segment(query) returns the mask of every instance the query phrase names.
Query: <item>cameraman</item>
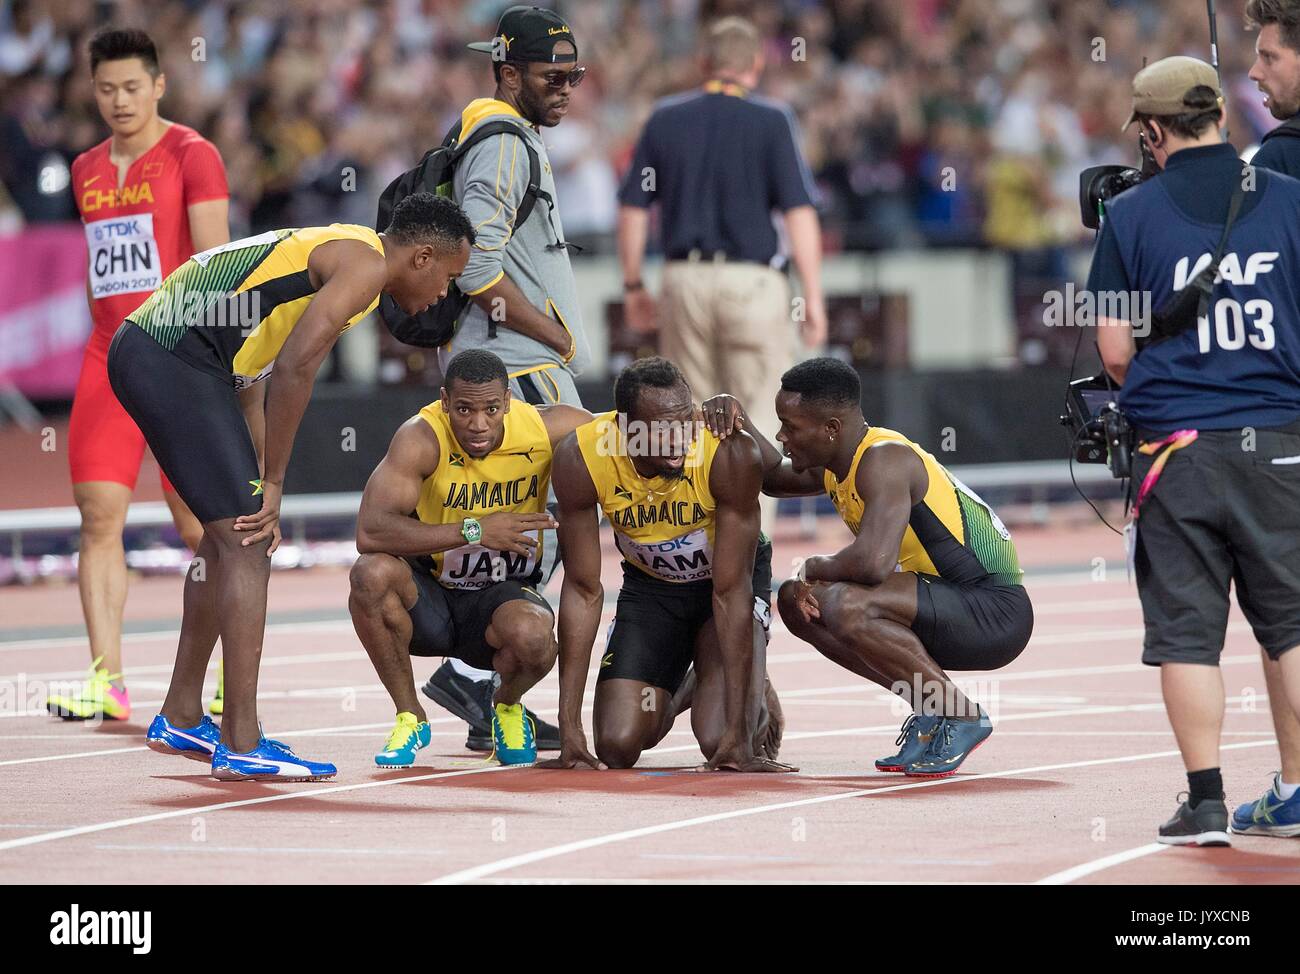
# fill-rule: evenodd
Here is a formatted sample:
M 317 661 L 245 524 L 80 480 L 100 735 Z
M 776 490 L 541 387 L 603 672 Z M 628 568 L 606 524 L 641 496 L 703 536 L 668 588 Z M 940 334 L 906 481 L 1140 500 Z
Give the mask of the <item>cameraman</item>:
M 1133 463 L 1136 575 L 1145 623 L 1143 663 L 1160 666 L 1164 703 L 1188 773 L 1189 797 L 1159 830 L 1158 840 L 1168 844 L 1227 845 L 1229 824 L 1219 764 L 1219 741 L 1225 701 L 1219 663 L 1229 611 L 1229 585 L 1235 581 L 1240 605 L 1268 658 L 1277 663 L 1281 686 L 1270 704 L 1300 713 L 1300 653 L 1288 652 L 1300 644 L 1300 267 L 1300 181 L 1260 169 L 1243 168 L 1232 146 L 1222 140 L 1223 100 L 1214 68 L 1194 58 L 1170 57 L 1146 67 L 1134 78 L 1132 114 L 1161 173 L 1109 202 L 1086 287 L 1099 298 L 1106 292 L 1147 292 L 1153 309 L 1168 310 L 1171 297 L 1208 264 L 1219 245 L 1235 195 L 1241 206 L 1226 241 L 1204 317 L 1183 315 L 1187 328 L 1164 339 L 1149 333 L 1152 322 L 1099 318 L 1098 348 L 1107 373 L 1122 386 L 1117 402 L 1137 432 Z M 1285 814 L 1300 824 L 1300 799 L 1286 802 L 1265 802 L 1270 823 Z M 1248 805 L 1233 827 L 1252 825 Z

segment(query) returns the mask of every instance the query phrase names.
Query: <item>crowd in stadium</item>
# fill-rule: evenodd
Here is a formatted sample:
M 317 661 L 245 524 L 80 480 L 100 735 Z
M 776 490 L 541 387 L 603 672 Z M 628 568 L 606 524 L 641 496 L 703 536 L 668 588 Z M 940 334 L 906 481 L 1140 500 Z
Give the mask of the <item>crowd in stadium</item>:
M 1134 159 L 1132 140 L 1118 131 L 1127 110 L 1129 80 L 1143 61 L 1181 52 L 1209 57 L 1205 7 L 1199 0 L 824 0 L 612 0 L 567 5 L 591 69 L 565 124 L 547 131 L 566 229 L 598 252 L 612 249 L 616 183 L 654 100 L 699 82 L 694 51 L 700 23 L 728 13 L 744 13 L 770 37 L 764 91 L 796 106 L 808 159 L 822 191 L 828 251 L 928 244 L 986 244 L 1026 253 L 1049 251 L 1084 238 L 1077 210 L 1077 171 L 1091 164 Z M 144 26 L 157 38 L 169 86 L 163 112 L 212 138 L 227 164 L 232 194 L 231 234 L 331 221 L 372 222 L 378 190 L 444 135 L 465 103 L 490 91 L 490 74 L 463 45 L 488 30 L 504 2 L 448 0 L 189 0 L 13 0 L 0 11 L 0 183 L 0 227 L 76 218 L 65 163 L 106 136 L 91 96 L 86 41 L 105 23 Z M 1233 141 L 1243 147 L 1273 124 L 1246 76 L 1254 37 L 1243 32 L 1239 0 L 1219 3 L 1221 53 Z

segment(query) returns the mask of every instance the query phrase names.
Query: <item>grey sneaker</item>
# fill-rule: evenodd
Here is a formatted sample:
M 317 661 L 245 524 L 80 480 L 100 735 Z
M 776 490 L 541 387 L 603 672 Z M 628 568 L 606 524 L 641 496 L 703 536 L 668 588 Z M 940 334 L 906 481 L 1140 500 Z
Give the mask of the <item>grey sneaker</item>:
M 1228 830 L 1229 816 L 1225 802 L 1221 800 L 1204 799 L 1193 809 L 1186 799 L 1186 792 L 1178 796 L 1182 802 L 1172 818 L 1159 828 L 1157 841 L 1167 845 L 1230 846 L 1231 842 Z

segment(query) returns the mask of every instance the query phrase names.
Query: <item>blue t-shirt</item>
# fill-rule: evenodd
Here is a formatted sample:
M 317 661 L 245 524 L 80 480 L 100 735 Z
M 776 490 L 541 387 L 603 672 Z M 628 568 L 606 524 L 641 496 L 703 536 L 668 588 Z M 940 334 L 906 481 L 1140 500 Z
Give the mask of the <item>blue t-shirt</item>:
M 645 208 L 660 203 L 663 252 L 670 259 L 682 259 L 694 248 L 708 255 L 721 251 L 730 259 L 770 264 L 778 251 L 778 236 L 772 220 L 772 211 L 814 204 L 816 190 L 798 145 L 797 127 L 790 108 L 758 96 L 702 91 L 663 100 L 646 122 L 618 196 L 621 205 Z
M 1131 361 L 1118 401 L 1133 423 L 1151 430 L 1267 428 L 1284 426 L 1300 417 L 1300 181 L 1255 167 L 1255 190 L 1247 192 L 1227 243 L 1206 317 L 1194 328 L 1141 350 Z M 1109 201 L 1086 287 L 1090 292 L 1150 293 L 1150 308 L 1157 311 L 1210 260 L 1221 236 L 1233 187 L 1242 177 L 1242 167 L 1231 144 L 1184 149 L 1170 156 L 1161 174 Z

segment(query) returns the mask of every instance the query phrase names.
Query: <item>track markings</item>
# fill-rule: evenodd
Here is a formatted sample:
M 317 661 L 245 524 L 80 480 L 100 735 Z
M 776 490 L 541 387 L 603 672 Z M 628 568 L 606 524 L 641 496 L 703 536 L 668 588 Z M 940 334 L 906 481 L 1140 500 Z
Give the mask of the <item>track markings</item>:
M 508 766 L 494 765 L 484 767 L 395 778 L 344 785 L 302 789 L 249 799 L 222 802 L 81 826 L 0 842 L 0 852 L 7 850 L 137 825 L 216 812 L 231 809 L 293 800 L 314 799 L 327 794 L 338 794 L 395 785 L 510 770 Z
M 504 858 L 447 874 L 426 883 L 434 885 L 453 885 L 477 881 L 498 873 L 594 848 L 664 833 L 781 810 L 817 805 L 854 798 L 870 798 L 878 795 L 934 787 L 960 782 L 966 783 L 1055 771 L 1177 757 L 1181 752 L 1173 750 L 1125 756 L 1036 766 L 989 773 L 921 781 L 754 806 L 657 824 L 583 839 Z M 1273 745 L 1272 740 L 1225 745 L 1222 749 L 1227 750 Z
M 116 820 L 45 833 L 0 843 L 0 851 L 24 846 L 166 819 L 297 798 L 315 798 L 320 796 L 488 771 L 529 769 L 495 766 L 365 782 L 355 784 L 305 788 L 291 792 L 238 801 L 196 806 L 177 811 Z M 971 781 L 1037 771 L 1087 766 L 1140 759 L 1139 758 L 1100 759 L 1063 765 L 1038 767 L 1013 771 L 918 782 L 829 796 L 822 796 L 753 809 L 744 809 L 685 821 L 694 824 L 751 814 L 772 809 L 817 804 L 828 799 L 883 793 L 956 781 Z M 825 731 L 787 732 L 785 741 L 887 732 L 894 729 L 893 724 Z M 1144 704 L 1088 709 L 1091 714 L 1141 711 L 1161 708 L 1163 704 Z M 1038 714 L 1020 714 L 1004 717 L 1003 721 L 1056 717 L 1074 714 L 1070 711 L 1045 711 Z M 697 751 L 697 745 L 693 743 L 656 749 L 651 753 L 658 754 Z M 614 835 L 633 837 L 686 826 L 650 826 L 651 831 L 635 830 Z M 1258 746 L 1272 741 L 1225 745 L 1224 749 Z M 1159 752 L 1148 757 L 1174 754 L 1178 752 Z
M 1172 847 L 1159 843 L 1151 843 L 1090 861 L 1050 875 L 1036 881 L 1036 885 L 1064 885 L 1114 866 L 1163 851 Z

